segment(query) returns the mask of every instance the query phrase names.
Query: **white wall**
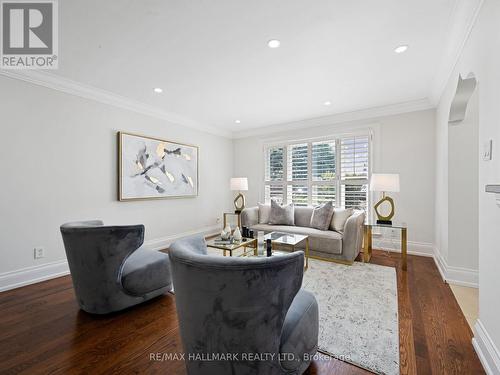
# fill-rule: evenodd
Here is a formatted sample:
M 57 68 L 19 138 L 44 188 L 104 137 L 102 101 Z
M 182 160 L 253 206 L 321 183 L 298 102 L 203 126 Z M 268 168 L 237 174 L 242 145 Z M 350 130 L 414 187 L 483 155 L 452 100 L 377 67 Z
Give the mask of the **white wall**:
M 448 265 L 474 270 L 478 270 L 478 188 L 478 173 L 479 161 L 478 138 L 479 119 L 478 104 L 478 91 L 476 90 L 470 98 L 464 120 L 448 127 L 448 247 L 446 260 Z
M 0 284 L 5 273 L 25 268 L 65 260 L 65 255 L 59 229 L 61 223 L 74 220 L 103 219 L 106 223 L 121 224 L 143 223 L 146 227 L 146 241 L 152 241 L 179 234 L 213 228 L 224 210 L 230 209 L 232 201 L 228 185 L 232 170 L 232 140 L 169 123 L 161 120 L 13 79 L 0 76 L 0 106 L 1 120 L 0 155 L 2 175 L 0 186 Z M 117 134 L 119 130 L 194 144 L 200 146 L 199 171 L 199 196 L 195 198 L 126 202 L 117 202 Z M 34 246 L 44 246 L 46 258 L 34 261 L 33 250 Z
M 462 122 L 448 125 L 450 107 L 456 91 L 458 78 L 458 73 L 454 73 L 448 82 L 436 112 L 436 210 L 436 226 L 435 231 L 436 257 L 437 263 L 444 278 L 451 283 L 472 286 L 478 286 L 478 238 L 479 234 L 478 221 L 479 212 L 478 207 L 479 155 L 479 89 L 477 88 L 470 99 L 465 118 Z M 469 73 L 462 73 L 464 79 Z
M 325 136 L 357 130 L 372 128 L 374 132 L 374 151 L 373 172 L 400 173 L 401 193 L 391 193 L 395 201 L 396 213 L 394 220 L 408 223 L 409 250 L 421 252 L 432 252 L 434 234 L 435 142 L 435 110 L 426 110 L 371 119 L 353 123 L 347 123 L 328 126 L 314 126 L 314 120 L 307 120 L 307 127 L 267 135 L 236 139 L 234 143 L 234 167 L 235 175 L 249 177 L 249 190 L 247 194 L 248 205 L 255 205 L 264 199 L 263 189 L 264 169 L 263 149 L 264 143 L 289 139 L 303 139 L 313 137 Z M 323 124 L 326 118 L 318 119 Z
M 492 138 L 494 146 L 493 161 L 479 161 L 479 270 L 479 319 L 476 325 L 474 344 L 485 367 L 489 373 L 500 373 L 500 358 L 498 349 L 500 345 L 500 300 L 498 296 L 498 287 L 500 271 L 498 231 L 500 227 L 500 207 L 496 206 L 494 196 L 485 192 L 485 184 L 500 184 L 500 98 L 500 34 L 498 30 L 498 21 L 500 17 L 500 2 L 495 0 L 485 0 L 475 25 L 466 43 L 440 102 L 437 113 L 437 145 L 438 166 L 436 186 L 438 207 L 436 214 L 436 235 L 438 248 L 442 256 L 448 256 L 450 251 L 445 242 L 448 235 L 446 228 L 447 223 L 445 202 L 447 198 L 446 179 L 438 176 L 442 173 L 447 174 L 447 158 L 448 130 L 447 115 L 459 72 L 464 77 L 473 72 L 478 81 L 479 134 L 478 147 L 480 151 L 484 142 Z

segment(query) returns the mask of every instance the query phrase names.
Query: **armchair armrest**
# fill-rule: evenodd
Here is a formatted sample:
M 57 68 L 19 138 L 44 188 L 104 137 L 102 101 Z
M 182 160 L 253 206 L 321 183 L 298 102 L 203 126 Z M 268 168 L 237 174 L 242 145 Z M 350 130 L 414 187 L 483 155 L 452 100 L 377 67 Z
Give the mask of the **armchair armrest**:
M 259 220 L 259 209 L 256 205 L 256 207 L 251 207 L 243 209 L 241 213 L 241 220 L 242 226 L 250 226 L 258 224 Z
M 357 211 L 351 216 L 350 216 L 346 222 L 344 229 L 342 245 L 342 251 L 346 258 L 352 261 L 357 257 L 361 249 L 363 241 L 363 224 L 365 220 L 365 215 L 364 211 Z

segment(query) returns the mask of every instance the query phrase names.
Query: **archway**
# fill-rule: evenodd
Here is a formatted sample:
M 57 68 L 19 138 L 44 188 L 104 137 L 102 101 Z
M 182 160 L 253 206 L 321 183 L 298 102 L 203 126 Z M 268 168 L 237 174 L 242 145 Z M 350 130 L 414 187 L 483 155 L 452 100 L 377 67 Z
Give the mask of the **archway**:
M 450 268 L 469 270 L 477 270 L 479 261 L 479 228 L 478 224 L 479 214 L 478 190 L 479 186 L 479 106 L 477 80 L 472 72 L 464 79 L 460 76 L 458 80 L 456 93 L 450 108 L 448 134 L 448 250 L 447 261 Z M 459 299 L 463 298 L 467 299 L 469 304 L 477 304 L 477 290 L 451 286 L 470 324 L 474 324 L 477 314 L 470 311 L 478 308 L 470 305 L 465 308 Z

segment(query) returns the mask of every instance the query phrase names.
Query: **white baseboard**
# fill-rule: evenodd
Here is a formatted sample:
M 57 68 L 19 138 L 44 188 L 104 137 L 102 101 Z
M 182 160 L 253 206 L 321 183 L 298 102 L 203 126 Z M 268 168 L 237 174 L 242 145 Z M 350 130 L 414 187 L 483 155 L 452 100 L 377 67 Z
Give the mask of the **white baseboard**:
M 63 276 L 69 274 L 69 268 L 66 259 L 34 266 L 21 269 L 0 274 L 0 292 L 9 290 L 36 283 Z M 174 241 L 184 237 L 198 234 L 207 236 L 220 232 L 220 225 L 216 225 L 169 236 L 145 241 L 144 246 L 149 249 L 158 251 L 166 248 Z
M 448 265 L 446 261 L 441 255 L 437 248 L 434 248 L 434 259 L 437 267 L 444 281 L 451 284 L 469 287 L 478 288 L 479 284 L 478 270 L 460 267 L 457 267 Z
M 472 343 L 474 348 L 485 370 L 488 375 L 500 375 L 500 353 L 498 349 L 487 332 L 485 328 L 480 319 L 478 319 L 474 327 L 475 334 Z
M 417 242 L 411 241 L 407 241 L 407 253 L 413 255 L 432 257 L 434 256 L 434 245 L 430 243 Z M 400 244 L 400 240 L 398 239 L 393 240 L 385 238 L 373 238 L 372 247 L 376 249 L 380 249 L 385 251 L 396 252 L 401 252 Z
M 26 268 L 0 274 L 0 292 L 40 282 L 69 274 L 69 268 L 66 259 L 62 260 Z
M 159 238 L 150 240 L 144 242 L 144 246 L 149 249 L 158 251 L 167 248 L 173 242 L 179 239 L 190 236 L 195 235 L 202 235 L 207 236 L 216 234 L 221 232 L 221 225 L 215 225 L 211 226 L 205 227 L 201 229 L 189 231 L 174 235 Z

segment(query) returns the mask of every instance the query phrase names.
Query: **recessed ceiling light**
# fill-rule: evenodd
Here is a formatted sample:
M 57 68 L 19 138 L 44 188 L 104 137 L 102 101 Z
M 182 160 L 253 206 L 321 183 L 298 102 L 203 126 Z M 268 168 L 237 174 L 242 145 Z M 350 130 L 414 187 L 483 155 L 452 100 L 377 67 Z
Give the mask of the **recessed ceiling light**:
M 279 47 L 281 42 L 279 40 L 275 39 L 272 39 L 267 42 L 269 48 L 277 48 Z
M 154 88 L 153 92 L 154 91 L 156 93 L 162 93 L 163 91 L 163 89 L 159 88 Z
M 397 47 L 394 50 L 395 53 L 399 54 L 404 52 L 407 51 L 408 47 L 408 45 L 401 45 Z
M 240 124 L 242 122 L 239 120 L 235 120 L 235 121 L 236 124 Z
M 329 101 L 325 101 L 323 104 L 326 106 L 330 106 L 331 104 L 331 102 Z

